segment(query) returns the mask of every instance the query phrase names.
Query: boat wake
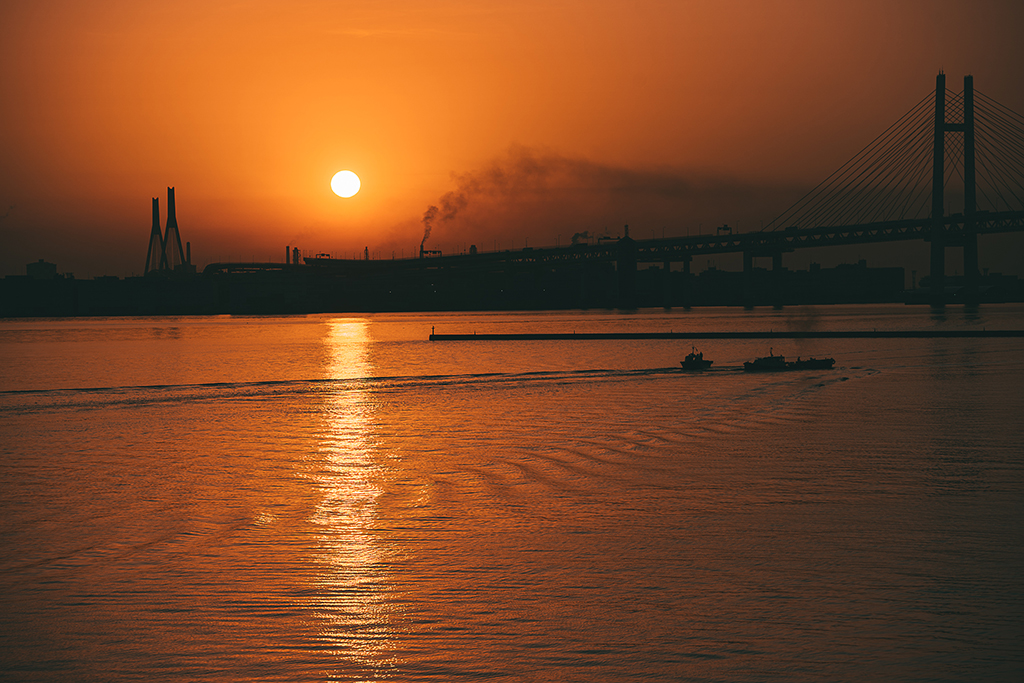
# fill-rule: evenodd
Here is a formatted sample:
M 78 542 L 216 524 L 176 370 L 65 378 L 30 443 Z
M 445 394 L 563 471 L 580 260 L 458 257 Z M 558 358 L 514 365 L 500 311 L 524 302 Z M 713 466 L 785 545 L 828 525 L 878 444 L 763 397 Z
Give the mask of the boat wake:
M 313 394 L 331 391 L 390 391 L 480 385 L 512 385 L 544 383 L 560 383 L 573 384 L 585 382 L 627 380 L 678 374 L 678 368 L 650 368 L 646 369 L 597 369 L 566 371 L 543 371 L 516 373 L 479 373 L 415 376 L 365 377 L 338 379 L 331 378 L 246 382 L 220 382 L 173 385 L 151 385 L 0 391 L 0 415 L 53 410 L 86 410 L 123 406 L 127 407 L 169 403 L 184 403 L 214 400 L 246 400 L 308 393 Z

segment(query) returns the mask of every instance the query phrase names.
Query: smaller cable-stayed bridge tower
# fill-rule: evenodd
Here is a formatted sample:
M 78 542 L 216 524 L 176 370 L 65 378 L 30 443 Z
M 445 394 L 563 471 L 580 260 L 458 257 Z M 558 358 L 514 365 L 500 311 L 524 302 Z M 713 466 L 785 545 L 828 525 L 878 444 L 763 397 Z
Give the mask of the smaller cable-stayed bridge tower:
M 162 270 L 164 261 L 164 242 L 160 225 L 159 206 L 159 202 L 158 198 L 152 198 L 152 225 L 144 272 L 145 274 Z
M 964 90 L 955 94 L 946 89 L 944 73 L 938 74 L 935 89 L 859 153 L 765 228 L 763 233 L 823 232 L 853 228 L 878 235 L 878 241 L 918 237 L 930 242 L 930 286 L 932 303 L 943 303 L 945 296 L 946 247 L 962 247 L 968 296 L 979 287 L 978 233 L 1017 230 L 1024 219 L 1024 117 L 975 90 L 972 75 L 964 78 Z
M 174 187 L 168 187 L 168 209 L 164 241 L 162 269 L 173 270 L 186 263 L 186 258 L 183 250 L 176 218 Z
M 160 272 L 173 272 L 183 270 L 191 270 L 190 253 L 190 243 L 183 250 L 176 218 L 174 187 L 168 187 L 168 208 L 166 229 L 162 234 L 160 228 L 159 203 L 157 198 L 152 199 L 152 212 L 153 218 L 144 274 Z

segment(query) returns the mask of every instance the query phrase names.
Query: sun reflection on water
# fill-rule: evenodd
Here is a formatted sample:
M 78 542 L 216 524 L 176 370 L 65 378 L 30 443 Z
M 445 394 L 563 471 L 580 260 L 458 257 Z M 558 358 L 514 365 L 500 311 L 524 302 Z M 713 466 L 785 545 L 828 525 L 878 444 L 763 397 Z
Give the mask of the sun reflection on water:
M 312 607 L 324 624 L 322 636 L 325 645 L 338 659 L 338 665 L 347 669 L 355 668 L 378 676 L 393 672 L 396 662 L 389 652 L 393 643 L 389 591 L 390 578 L 388 554 L 377 534 L 382 470 L 373 432 L 375 408 L 372 396 L 357 384 L 342 382 L 329 388 L 322 405 L 323 427 L 314 479 L 322 496 L 310 520 L 322 530 L 316 537 L 316 557 L 321 566 Z M 368 356 L 368 323 L 363 320 L 327 320 L 325 333 L 326 377 L 339 380 L 364 378 L 373 375 Z

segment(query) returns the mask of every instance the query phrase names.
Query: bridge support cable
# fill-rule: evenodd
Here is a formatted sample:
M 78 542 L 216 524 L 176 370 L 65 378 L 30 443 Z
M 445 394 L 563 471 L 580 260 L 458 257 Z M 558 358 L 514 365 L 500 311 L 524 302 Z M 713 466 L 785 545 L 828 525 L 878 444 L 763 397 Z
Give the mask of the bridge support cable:
M 979 190 L 983 193 L 986 204 L 983 209 L 993 211 L 1024 211 L 1024 117 L 979 92 L 976 99 L 977 114 L 976 119 L 977 132 L 976 151 L 979 160 L 978 171 Z
M 901 160 L 912 155 L 913 143 L 926 143 L 928 137 L 920 131 L 921 125 L 927 121 L 926 115 L 922 114 L 908 121 L 897 133 L 886 140 L 887 146 L 876 150 L 869 156 L 865 156 L 849 167 L 850 172 L 843 177 L 844 184 L 820 199 L 814 207 L 804 213 L 803 219 L 810 227 L 864 223 L 869 221 L 874 209 L 893 201 L 891 193 L 884 200 L 881 193 L 886 183 L 885 178 L 891 177 L 894 168 L 900 168 Z
M 879 187 L 887 189 L 881 192 L 875 211 L 858 222 L 868 223 L 889 220 L 898 220 L 917 213 L 917 209 L 924 206 L 924 195 L 927 188 L 926 178 L 927 140 L 927 131 L 922 127 L 916 139 L 912 139 L 907 152 L 902 154 L 898 164 L 894 163 L 887 174 L 879 178 Z
M 1013 147 L 1019 151 L 1024 145 L 1024 117 L 993 99 L 977 91 L 977 110 L 984 114 L 984 120 L 1000 131 L 1000 135 L 1008 148 Z
M 1019 191 L 1024 190 L 1015 179 L 1013 173 L 1008 173 L 1000 159 L 992 157 L 986 146 L 979 145 L 977 151 L 979 159 L 982 163 L 981 176 L 983 194 L 987 207 L 994 207 L 988 210 L 1018 210 L 1024 204 L 1024 200 L 1017 193 L 1014 189 L 1015 185 Z
M 1024 149 L 1015 149 L 1017 142 L 1009 135 L 999 139 L 1006 130 L 1005 125 L 1000 123 L 995 124 L 986 120 L 982 120 L 978 122 L 978 130 L 984 133 L 982 140 L 985 144 L 983 146 L 988 156 L 999 170 L 1014 180 L 1013 184 L 1020 188 L 1022 175 L 1024 175 Z M 995 145 L 991 144 L 992 139 L 998 139 L 999 143 Z
M 920 215 L 926 184 L 926 174 L 920 166 L 931 148 L 931 104 L 934 94 L 929 94 L 916 104 L 896 122 L 785 212 L 766 226 L 762 231 L 770 232 L 792 228 L 830 227 L 870 222 L 876 217 L 885 215 L 895 207 L 901 217 Z
M 903 144 L 890 148 L 885 154 L 878 157 L 872 167 L 866 169 L 854 180 L 858 183 L 853 191 L 837 195 L 835 199 L 825 204 L 815 213 L 809 214 L 808 219 L 816 225 L 873 222 L 877 216 L 893 214 L 896 206 L 906 203 L 900 199 L 914 180 L 911 171 L 915 142 L 919 151 L 918 158 L 925 152 L 927 135 L 922 129 L 905 138 Z M 913 196 L 912 190 L 908 195 Z

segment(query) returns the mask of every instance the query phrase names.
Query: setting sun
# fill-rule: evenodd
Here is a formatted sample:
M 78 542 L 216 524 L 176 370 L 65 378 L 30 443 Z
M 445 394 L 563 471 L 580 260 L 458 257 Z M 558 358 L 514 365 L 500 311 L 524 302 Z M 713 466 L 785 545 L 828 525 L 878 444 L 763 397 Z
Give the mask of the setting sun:
M 351 197 L 359 191 L 361 184 L 360 179 L 353 171 L 344 170 L 335 174 L 331 181 L 331 189 L 339 196 L 345 198 Z

